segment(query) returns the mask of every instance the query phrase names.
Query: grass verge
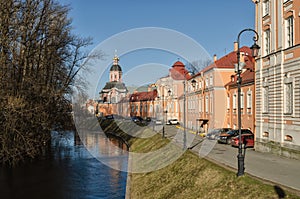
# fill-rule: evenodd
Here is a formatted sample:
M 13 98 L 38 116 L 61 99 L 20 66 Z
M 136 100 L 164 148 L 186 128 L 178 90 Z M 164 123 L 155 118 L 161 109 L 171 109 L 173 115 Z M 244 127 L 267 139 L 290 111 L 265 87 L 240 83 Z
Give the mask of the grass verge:
M 129 195 L 131 199 L 149 198 L 162 199 L 166 199 L 170 198 L 175 199 L 194 199 L 211 198 L 215 199 L 220 198 L 224 199 L 229 198 L 264 198 L 300 198 L 296 195 L 290 193 L 282 188 L 265 183 L 246 175 L 242 177 L 236 177 L 236 173 L 219 166 L 205 159 L 199 157 L 190 151 L 186 151 L 181 157 L 171 164 L 159 170 L 146 173 L 132 173 L 130 183 L 130 193 Z M 135 138 L 131 140 L 131 144 L 130 151 L 135 152 L 142 152 L 144 153 L 155 150 L 169 143 L 169 140 L 163 139 L 158 134 L 150 138 L 144 139 Z

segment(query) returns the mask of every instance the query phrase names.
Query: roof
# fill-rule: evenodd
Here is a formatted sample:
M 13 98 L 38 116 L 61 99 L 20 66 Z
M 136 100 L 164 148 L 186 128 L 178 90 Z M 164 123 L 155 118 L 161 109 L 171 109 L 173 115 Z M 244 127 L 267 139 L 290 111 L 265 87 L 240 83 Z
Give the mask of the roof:
M 249 56 L 245 56 L 245 58 L 244 60 L 246 65 L 245 65 L 244 69 L 246 69 L 241 75 L 242 79 L 242 83 L 241 84 L 243 85 L 251 83 L 254 83 L 255 79 L 254 64 L 255 61 L 254 61 L 253 57 Z M 234 76 L 234 81 L 231 81 L 229 82 L 224 86 L 235 87 L 237 86 L 236 81 L 236 76 Z
M 124 83 L 119 82 L 115 81 L 111 82 L 107 82 L 105 86 L 102 90 L 108 90 L 114 88 L 116 88 L 120 90 L 126 90 L 127 92 L 127 89 Z
M 215 62 L 210 65 L 202 70 L 201 72 L 206 72 L 214 68 L 232 68 L 232 70 L 235 66 L 233 65 L 237 63 L 237 52 L 235 51 L 233 51 L 228 54 L 215 61 Z M 249 47 L 245 46 L 244 46 L 240 48 L 240 52 L 243 53 L 245 53 L 245 60 L 248 56 L 252 57 L 251 54 L 251 50 Z M 248 68 L 248 65 L 244 67 Z M 253 63 L 252 64 L 253 66 Z
M 139 92 L 131 94 L 130 98 L 130 102 L 146 101 L 150 101 L 155 100 L 156 97 L 158 96 L 157 91 L 158 90 L 152 90 L 154 91 L 144 92 Z
M 185 66 L 182 62 L 178 61 L 176 61 L 173 65 L 171 69 L 169 69 L 170 75 L 172 79 L 177 80 L 182 80 L 191 78 L 191 76 L 187 70 L 186 70 Z
M 113 64 L 110 69 L 110 71 L 122 71 L 121 67 L 119 67 L 121 66 L 117 64 Z

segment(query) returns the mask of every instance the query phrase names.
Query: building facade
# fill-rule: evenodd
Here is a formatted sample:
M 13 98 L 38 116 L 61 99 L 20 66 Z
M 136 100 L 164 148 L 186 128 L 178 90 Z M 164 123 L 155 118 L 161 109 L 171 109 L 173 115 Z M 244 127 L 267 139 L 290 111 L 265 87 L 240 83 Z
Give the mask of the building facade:
M 237 62 L 237 44 L 233 45 L 235 50 L 218 59 L 215 55 L 214 62 L 205 68 L 189 80 L 189 85 L 192 85 L 191 81 L 195 80 L 196 84 L 195 87 L 189 87 L 188 96 L 188 120 L 189 122 L 188 127 L 198 130 L 203 131 L 207 132 L 212 129 L 225 127 L 238 128 L 235 125 L 237 118 L 236 113 L 232 113 L 237 107 L 232 108 L 233 105 L 237 105 L 233 101 L 237 102 L 237 98 L 233 98 L 236 88 L 236 81 L 231 82 L 233 77 L 235 77 L 235 65 Z M 247 58 L 250 53 L 250 49 L 247 47 L 240 48 L 241 55 L 241 59 L 245 64 L 245 70 L 251 66 L 253 69 L 253 59 L 250 64 Z M 231 86 L 226 88 L 227 84 Z
M 182 98 L 184 93 L 184 84 L 187 80 L 191 78 L 191 76 L 185 66 L 181 61 L 176 61 L 169 70 L 169 74 L 166 76 L 161 78 L 155 82 L 155 86 L 157 89 L 158 94 L 156 110 L 156 115 L 157 119 L 164 121 L 168 121 L 170 119 L 177 119 L 182 124 L 184 123 L 184 119 L 183 102 Z
M 254 67 L 255 61 L 253 57 L 248 55 L 243 57 L 240 61 L 244 66 L 241 75 L 242 80 L 241 85 L 241 129 L 248 129 L 255 133 L 255 78 Z M 227 98 L 227 102 L 226 119 L 227 127 L 234 129 L 238 129 L 238 95 L 237 82 L 237 78 L 236 74 L 231 76 L 230 81 L 225 85 Z M 250 49 L 245 49 L 249 54 Z
M 282 155 L 293 156 L 299 157 L 296 152 L 300 149 L 300 83 L 300 72 L 299 74 L 300 65 L 300 1 L 296 0 L 252 0 L 256 5 L 256 29 L 260 37 L 259 44 L 261 47 L 261 54 L 256 60 L 255 78 L 256 86 L 256 149 L 263 151 L 273 151 Z

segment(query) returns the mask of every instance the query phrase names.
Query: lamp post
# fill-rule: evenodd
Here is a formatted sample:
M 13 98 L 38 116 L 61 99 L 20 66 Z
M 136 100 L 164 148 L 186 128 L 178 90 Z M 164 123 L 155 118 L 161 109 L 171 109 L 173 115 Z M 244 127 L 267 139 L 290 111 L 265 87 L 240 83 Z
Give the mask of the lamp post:
M 241 75 L 242 71 L 242 67 L 240 67 L 240 49 L 239 44 L 240 36 L 243 32 L 247 31 L 251 31 L 255 33 L 255 35 L 257 36 L 253 37 L 254 43 L 250 48 L 252 51 L 252 57 L 256 57 L 260 48 L 256 43 L 259 37 L 257 32 L 255 30 L 251 29 L 244 29 L 238 34 L 237 41 L 237 63 L 235 71 L 237 76 L 237 80 L 238 98 L 238 129 L 239 137 L 238 154 L 237 159 L 238 157 L 238 171 L 237 176 L 243 176 L 244 174 L 244 155 L 242 151 L 242 147 L 241 130 L 241 87 L 242 79 Z
M 162 138 L 166 137 L 165 136 L 165 123 L 168 121 L 165 121 L 165 117 L 167 116 L 167 110 L 165 110 L 165 100 L 164 91 L 165 87 L 163 87 L 162 104 L 163 102 L 163 116 L 162 114 L 163 118 L 163 125 L 162 134 Z M 168 95 L 170 96 L 171 92 L 170 88 L 168 91 Z

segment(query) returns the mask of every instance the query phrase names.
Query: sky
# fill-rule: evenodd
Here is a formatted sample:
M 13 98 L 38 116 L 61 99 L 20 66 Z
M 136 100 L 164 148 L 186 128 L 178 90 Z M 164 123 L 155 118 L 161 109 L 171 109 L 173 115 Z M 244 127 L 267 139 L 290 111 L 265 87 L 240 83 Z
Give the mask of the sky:
M 133 85 L 140 86 L 154 81 L 160 77 L 167 75 L 169 67 L 175 62 L 179 60 L 185 63 L 195 61 L 194 59 L 211 59 L 215 53 L 219 58 L 233 50 L 233 42 L 237 40 L 237 36 L 240 31 L 246 28 L 250 28 L 254 29 L 255 23 L 255 6 L 252 0 L 216 0 L 212 1 L 196 0 L 122 0 L 57 0 L 64 5 L 68 5 L 71 9 L 69 15 L 72 19 L 73 33 L 83 37 L 93 37 L 93 44 L 86 49 L 89 53 L 100 49 L 105 55 L 105 61 L 95 61 L 92 63 L 94 72 L 92 77 L 87 78 L 93 81 L 89 94 L 93 99 L 108 80 L 109 69 L 112 63 L 113 56 L 116 54 L 120 57 L 120 65 L 123 71 L 123 82 L 128 86 Z M 253 35 L 246 32 L 240 39 L 240 46 L 247 45 L 251 47 Z M 186 48 L 190 55 L 183 54 Z M 194 57 L 193 53 L 198 54 L 200 58 Z M 158 31 L 159 37 L 155 36 Z M 156 43 L 157 37 L 159 41 Z M 185 46 L 189 43 L 189 47 Z

